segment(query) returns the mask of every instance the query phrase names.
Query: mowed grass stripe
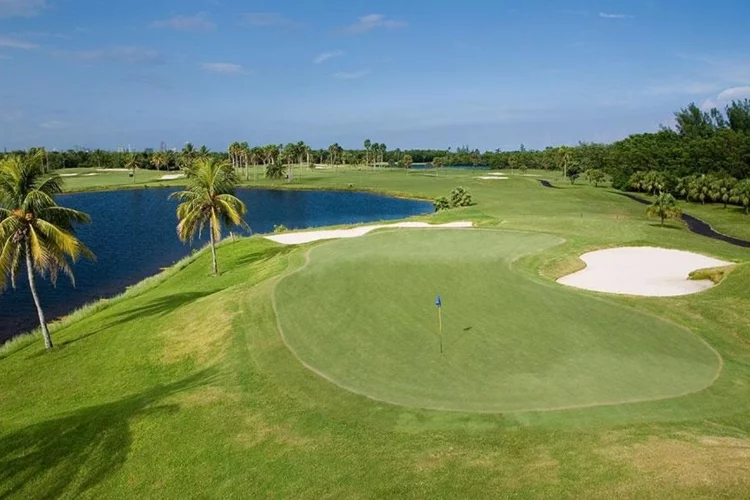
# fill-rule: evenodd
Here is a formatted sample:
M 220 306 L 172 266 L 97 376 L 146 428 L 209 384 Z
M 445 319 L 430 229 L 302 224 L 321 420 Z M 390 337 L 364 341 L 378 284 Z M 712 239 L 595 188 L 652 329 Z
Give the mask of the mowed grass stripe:
M 710 385 L 720 369 L 721 359 L 704 341 L 679 326 L 587 294 L 539 283 L 511 269 L 510 262 L 523 255 L 541 251 L 560 242 L 557 238 L 545 235 L 483 230 L 402 230 L 375 234 L 361 238 L 327 243 L 311 250 L 309 265 L 280 282 L 276 292 L 278 320 L 290 347 L 308 366 L 349 390 L 391 403 L 424 408 L 484 412 L 528 411 L 615 404 L 669 398 L 698 391 Z M 444 354 L 439 353 L 435 294 L 440 293 L 444 303 Z

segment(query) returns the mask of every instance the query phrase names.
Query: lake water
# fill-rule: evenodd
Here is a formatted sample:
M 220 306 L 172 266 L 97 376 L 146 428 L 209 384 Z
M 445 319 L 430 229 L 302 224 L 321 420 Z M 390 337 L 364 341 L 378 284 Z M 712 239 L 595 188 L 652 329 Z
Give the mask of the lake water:
M 176 235 L 176 202 L 168 200 L 168 195 L 178 189 L 154 189 L 63 195 L 58 198 L 60 204 L 91 214 L 93 222 L 78 229 L 77 235 L 97 256 L 97 262 L 80 261 L 74 268 L 77 286 L 73 289 L 66 277 L 60 275 L 56 289 L 47 281 L 37 279 L 42 304 L 48 320 L 63 316 L 87 303 L 118 294 L 127 287 L 157 273 L 190 253 L 192 248 L 180 242 Z M 344 192 L 265 190 L 241 189 L 236 195 L 246 203 L 248 210 L 246 220 L 255 234 L 272 232 L 276 224 L 292 229 L 397 219 L 433 212 L 431 203 L 364 193 Z M 0 295 L 0 343 L 18 334 L 38 327 L 38 320 L 26 279 L 24 266 L 16 290 L 9 287 Z M 199 241 L 193 247 L 203 246 Z

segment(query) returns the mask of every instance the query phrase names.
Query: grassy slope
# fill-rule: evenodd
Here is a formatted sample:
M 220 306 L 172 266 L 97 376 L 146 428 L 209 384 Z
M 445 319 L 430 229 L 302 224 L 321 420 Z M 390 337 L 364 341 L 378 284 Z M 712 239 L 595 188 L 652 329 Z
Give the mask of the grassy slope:
M 227 273 L 218 279 L 208 277 L 209 257 L 205 254 L 153 288 L 146 287 L 54 333 L 61 347 L 49 355 L 38 344 L 20 344 L 0 361 L 0 497 L 77 496 L 119 498 L 138 496 L 177 498 L 189 496 L 236 497 L 266 496 L 271 489 L 280 497 L 457 497 L 502 495 L 517 497 L 743 497 L 750 485 L 747 456 L 750 439 L 750 295 L 750 265 L 739 266 L 718 288 L 700 295 L 670 299 L 615 298 L 611 300 L 689 327 L 719 351 L 725 363 L 720 377 L 712 387 L 695 395 L 663 401 L 557 412 L 483 415 L 425 411 L 376 403 L 339 389 L 302 367 L 279 338 L 270 296 L 280 273 L 303 266 L 305 249 L 285 249 L 256 238 L 222 246 L 219 253 Z M 487 182 L 472 179 L 472 173 L 447 173 L 438 178 L 415 174 L 346 172 L 303 177 L 308 186 L 366 187 L 434 197 L 462 183 L 480 203 L 475 207 L 435 216 L 434 220 L 476 219 L 488 226 L 546 232 L 566 238 L 566 243 L 517 262 L 517 271 L 553 287 L 538 268 L 591 248 L 623 244 L 654 244 L 690 249 L 731 260 L 748 261 L 747 251 L 674 229 L 661 229 L 643 219 L 643 207 L 605 190 L 582 187 L 549 190 L 528 179 Z
M 305 362 L 345 387 L 378 400 L 425 408 L 495 412 L 597 405 L 665 398 L 701 390 L 713 383 L 721 364 L 717 355 L 695 335 L 668 322 L 584 294 L 530 280 L 509 265 L 521 255 L 536 253 L 561 241 L 549 236 L 502 231 L 400 230 L 322 245 L 312 251 L 307 267 L 282 281 L 277 292 L 277 309 L 286 341 Z M 444 354 L 439 353 L 433 297 L 439 290 L 444 302 Z

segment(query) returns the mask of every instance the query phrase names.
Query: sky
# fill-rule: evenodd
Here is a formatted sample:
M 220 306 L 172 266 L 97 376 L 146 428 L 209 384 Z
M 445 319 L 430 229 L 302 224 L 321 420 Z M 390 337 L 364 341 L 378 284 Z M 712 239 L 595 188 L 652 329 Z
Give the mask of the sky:
M 38 146 L 61 150 L 76 146 L 105 149 L 158 147 L 161 141 L 180 149 L 187 141 L 221 151 L 232 141 L 248 141 L 251 145 L 304 141 L 318 149 L 336 142 L 347 148 L 361 147 L 366 137 L 394 149 L 458 147 L 509 150 L 585 142 L 608 142 L 673 123 L 673 112 L 693 101 L 704 107 L 723 106 L 733 99 L 750 98 L 750 3 L 746 0 L 601 0 L 597 1 L 485 0 L 318 0 L 128 0 L 0 0 L 0 148 L 14 149 Z

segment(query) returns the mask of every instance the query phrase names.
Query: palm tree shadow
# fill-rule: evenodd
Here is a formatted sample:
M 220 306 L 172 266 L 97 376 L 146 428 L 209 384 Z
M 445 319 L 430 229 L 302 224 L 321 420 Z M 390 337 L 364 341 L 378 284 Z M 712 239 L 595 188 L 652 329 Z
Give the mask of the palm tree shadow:
M 94 330 L 82 334 L 72 339 L 60 343 L 61 347 L 70 345 L 100 333 L 108 329 L 134 320 L 165 315 L 187 304 L 195 301 L 212 294 L 214 292 L 210 292 L 199 293 L 195 292 L 175 294 L 157 298 L 142 306 L 127 310 L 110 316 L 108 321 Z
M 111 475 L 125 463 L 132 443 L 130 428 L 131 419 L 179 411 L 179 405 L 158 405 L 160 401 L 173 394 L 191 390 L 211 383 L 216 378 L 212 370 L 205 370 L 185 379 L 166 385 L 156 386 L 146 391 L 110 403 L 82 408 L 71 413 L 34 424 L 0 436 L 0 499 L 22 492 L 29 486 L 36 498 L 56 498 L 62 496 L 79 496 Z M 27 498 L 33 495 L 20 493 Z

